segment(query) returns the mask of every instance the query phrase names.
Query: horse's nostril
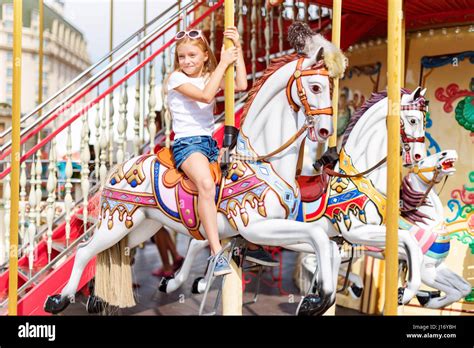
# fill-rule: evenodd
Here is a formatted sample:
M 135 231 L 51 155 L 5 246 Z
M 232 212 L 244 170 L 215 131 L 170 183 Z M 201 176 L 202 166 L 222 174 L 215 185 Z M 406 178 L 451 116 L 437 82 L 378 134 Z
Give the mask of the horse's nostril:
M 329 133 L 329 131 L 327 129 L 323 128 L 322 127 L 319 131 L 320 136 L 324 138 L 328 137 Z
M 417 160 L 417 161 L 421 159 L 421 155 L 419 154 L 415 154 L 414 158 L 415 156 L 415 160 Z

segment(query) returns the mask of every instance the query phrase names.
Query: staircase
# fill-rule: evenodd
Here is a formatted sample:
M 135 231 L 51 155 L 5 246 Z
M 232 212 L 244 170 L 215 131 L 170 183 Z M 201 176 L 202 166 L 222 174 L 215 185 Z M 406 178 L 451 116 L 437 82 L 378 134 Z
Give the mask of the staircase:
M 162 130 L 157 132 L 155 123 L 156 93 L 160 93 L 164 102 L 166 98 L 162 90 L 157 91 L 155 84 L 156 75 L 155 64 L 161 65 L 161 77 L 172 73 L 172 48 L 174 40 L 165 41 L 165 34 L 170 31 L 175 32 L 178 27 L 200 27 L 211 40 L 211 47 L 222 47 L 222 36 L 216 22 L 222 13 L 224 1 L 183 1 L 180 9 L 177 3 L 152 20 L 92 66 L 86 70 L 50 98 L 22 118 L 21 145 L 36 138 L 37 144 L 28 149 L 24 148 L 21 155 L 20 200 L 20 236 L 18 282 L 18 315 L 48 315 L 42 308 L 47 295 L 59 293 L 69 279 L 77 246 L 90 238 L 93 233 L 98 214 L 99 188 L 111 166 L 136 155 L 150 152 L 169 145 L 173 137 L 166 102 L 161 109 L 163 117 Z M 288 8 L 280 7 L 268 11 L 257 8 L 256 1 L 236 1 L 236 23 L 242 38 L 250 85 L 269 64 L 270 59 L 291 52 L 283 38 L 293 18 L 284 18 Z M 7 139 L 11 131 L 7 129 L 0 136 L 4 143 L 0 150 L 0 178 L 3 182 L 3 204 L 0 208 L 0 224 L 4 226 L 0 233 L 0 314 L 6 314 L 8 298 L 9 202 L 9 184 L 11 141 Z M 65 180 L 59 180 L 58 137 L 66 135 Z M 218 113 L 214 136 L 221 146 L 223 136 L 223 97 L 218 95 Z M 126 120 L 129 112 L 128 83 L 131 78 L 135 78 L 135 99 L 132 124 Z M 73 138 L 81 137 L 79 171 L 73 171 Z M 87 266 L 78 288 L 85 288 L 94 275 L 95 259 Z M 246 93 L 236 96 L 236 126 L 240 126 L 240 118 L 246 97 Z M 320 28 L 330 22 L 327 18 L 308 19 L 311 27 Z M 119 100 L 117 114 L 114 99 Z M 133 137 L 127 134 L 127 130 L 133 130 Z M 147 132 L 141 131 L 146 123 Z M 265 26 L 264 32 L 256 29 Z M 109 86 L 111 76 L 114 82 Z M 35 121 L 27 124 L 32 117 Z M 95 128 L 91 129 L 91 119 Z M 143 83 L 147 77 L 147 86 Z M 92 137 L 94 145 L 90 145 Z M 75 179 L 74 174 L 81 178 Z

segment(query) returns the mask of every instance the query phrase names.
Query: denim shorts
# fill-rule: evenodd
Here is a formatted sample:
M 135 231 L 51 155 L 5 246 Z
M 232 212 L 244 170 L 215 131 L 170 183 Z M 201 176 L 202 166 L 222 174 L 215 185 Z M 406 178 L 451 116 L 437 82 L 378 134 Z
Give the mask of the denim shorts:
M 212 137 L 208 136 L 192 136 L 190 137 L 185 137 L 175 140 L 172 149 L 174 160 L 175 160 L 176 168 L 180 168 L 182 164 L 192 153 L 199 152 L 207 157 L 210 163 L 218 161 L 219 150 L 216 141 Z

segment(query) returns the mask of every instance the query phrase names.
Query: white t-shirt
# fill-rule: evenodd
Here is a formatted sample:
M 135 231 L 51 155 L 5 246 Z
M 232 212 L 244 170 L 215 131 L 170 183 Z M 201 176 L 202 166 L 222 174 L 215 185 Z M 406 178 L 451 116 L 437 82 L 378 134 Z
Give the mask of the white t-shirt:
M 173 89 L 185 83 L 190 83 L 201 89 L 205 88 L 205 81 L 204 77 L 192 78 L 181 72 L 175 71 L 169 77 L 167 86 L 168 92 L 168 105 L 172 118 L 172 127 L 175 134 L 175 139 L 192 136 L 212 136 L 214 125 L 214 117 L 213 113 L 215 101 L 209 104 L 204 103 L 193 100 Z

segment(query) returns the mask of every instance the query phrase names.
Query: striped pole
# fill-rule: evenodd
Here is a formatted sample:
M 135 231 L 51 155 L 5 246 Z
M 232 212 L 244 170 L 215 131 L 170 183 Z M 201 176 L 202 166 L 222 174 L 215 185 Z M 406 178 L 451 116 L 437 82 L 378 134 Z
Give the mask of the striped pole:
M 400 157 L 400 92 L 402 77 L 402 19 L 403 15 L 402 4 L 402 0 L 389 0 L 388 5 L 388 40 L 387 51 L 388 69 L 387 73 L 388 83 L 388 112 L 387 121 L 388 135 L 387 164 L 388 168 L 387 173 L 387 203 L 386 226 L 387 230 L 386 243 L 386 266 L 385 271 L 386 275 L 385 284 L 385 302 L 384 315 L 397 315 L 398 261 L 398 229 L 399 207 L 399 196 L 400 178 L 399 174 L 401 162 Z

